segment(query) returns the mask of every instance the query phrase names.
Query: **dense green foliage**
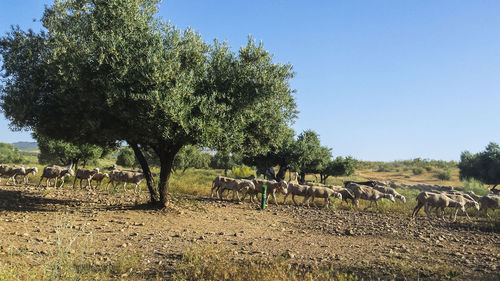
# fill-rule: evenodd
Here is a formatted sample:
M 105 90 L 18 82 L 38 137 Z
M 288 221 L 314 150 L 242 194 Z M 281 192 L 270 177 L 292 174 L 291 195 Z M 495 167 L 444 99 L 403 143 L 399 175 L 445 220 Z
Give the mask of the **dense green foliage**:
M 304 182 L 306 173 L 311 173 L 316 174 L 323 170 L 331 159 L 331 149 L 323 146 L 321 146 L 318 134 L 311 130 L 306 130 L 298 136 L 296 141 L 293 147 L 296 157 L 295 162 L 291 165 L 297 170 L 295 171 L 300 171 L 300 177 L 299 182 Z
M 40 152 L 38 156 L 39 162 L 41 164 L 51 164 L 66 165 L 71 163 L 77 166 L 81 161 L 84 166 L 91 163 L 94 164 L 96 160 L 104 156 L 107 152 L 106 150 L 98 146 L 87 144 L 81 144 L 77 145 L 61 140 L 56 140 L 36 134 L 33 135 L 37 140 Z
M 349 176 L 353 174 L 355 170 L 357 162 L 355 159 L 349 156 L 344 158 L 340 156 L 332 160 L 331 160 L 320 170 L 321 182 L 325 184 L 328 177 L 331 176 Z
M 282 137 L 296 114 L 296 107 L 289 81 L 293 76 L 292 65 L 272 62 L 273 56 L 252 39 L 235 54 L 225 43 L 214 41 L 213 45 L 206 44 L 198 34 L 189 29 L 182 31 L 156 18 L 158 0 L 83 0 L 79 1 L 61 0 L 46 8 L 42 20 L 44 31 L 37 33 L 15 28 L 0 40 L 0 53 L 3 59 L 3 74 L 5 85 L 2 89 L 2 110 L 15 128 L 28 128 L 45 136 L 75 143 L 88 143 L 104 145 L 125 141 L 132 147 L 146 175 L 152 202 L 166 203 L 168 182 L 175 156 L 182 147 L 190 144 L 231 152 L 248 151 L 265 153 L 270 146 L 282 143 Z M 159 158 L 161 170 L 157 189 L 153 188 L 148 164 L 141 153 L 150 147 Z
M 136 163 L 136 159 L 134 153 L 134 151 L 129 147 L 121 147 L 119 151 L 117 156 L 116 163 L 118 165 L 126 167 L 133 167 Z
M 195 168 L 197 169 L 208 168 L 211 161 L 211 157 L 209 153 L 204 153 L 200 148 L 192 145 L 187 145 L 182 148 L 177 154 L 175 158 L 173 167 L 174 171 L 179 170 L 185 172 L 189 168 Z
M 0 163 L 21 163 L 23 159 L 20 152 L 18 148 L 11 144 L 5 143 L 0 143 Z
M 496 185 L 500 183 L 500 147 L 497 143 L 490 142 L 484 151 L 475 154 L 465 151 L 461 154 L 461 159 L 458 166 L 460 170 L 459 175 L 460 179 L 469 179 L 474 178 L 488 184 Z

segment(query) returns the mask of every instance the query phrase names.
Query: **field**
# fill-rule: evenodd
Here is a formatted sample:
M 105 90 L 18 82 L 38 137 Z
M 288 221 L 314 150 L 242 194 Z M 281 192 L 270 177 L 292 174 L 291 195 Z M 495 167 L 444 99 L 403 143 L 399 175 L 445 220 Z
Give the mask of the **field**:
M 148 195 L 143 185 L 137 195 L 129 185 L 126 191 L 96 190 L 71 188 L 72 181 L 63 188 L 37 188 L 31 185 L 25 186 L 0 185 L 0 280 L 257 280 L 473 280 L 499 280 L 500 243 L 499 210 L 489 220 L 472 211 L 472 221 L 460 215 L 456 223 L 434 220 L 431 225 L 422 212 L 414 221 L 409 218 L 417 191 L 399 189 L 408 199 L 406 204 L 398 201 L 394 204 L 382 201 L 380 210 L 357 211 L 337 200 L 332 208 L 297 207 L 290 203 L 259 210 L 257 204 L 234 202 L 209 198 L 210 181 L 222 171 L 190 169 L 184 173 L 175 173 L 171 181 L 171 205 L 165 210 L 151 210 L 146 204 Z M 411 172 L 378 171 L 366 168 L 357 172 L 351 179 L 391 179 L 397 182 L 460 185 L 454 169 L 450 181 L 438 181 L 431 172 L 415 175 Z M 339 183 L 343 178 L 330 178 L 329 183 Z M 31 182 L 38 182 L 36 176 Z

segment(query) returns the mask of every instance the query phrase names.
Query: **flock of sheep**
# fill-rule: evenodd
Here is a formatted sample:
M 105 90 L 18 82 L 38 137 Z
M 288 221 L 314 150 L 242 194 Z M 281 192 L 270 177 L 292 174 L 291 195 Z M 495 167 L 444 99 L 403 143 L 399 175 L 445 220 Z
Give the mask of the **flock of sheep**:
M 335 197 L 345 201 L 351 200 L 354 207 L 359 208 L 359 200 L 368 200 L 371 204 L 364 209 L 372 208 L 373 202 L 378 208 L 378 200 L 387 199 L 394 203 L 397 198 L 406 204 L 406 198 L 384 182 L 374 181 L 360 182 L 346 181 L 343 186 L 321 185 L 314 183 L 303 185 L 294 182 L 278 181 L 272 181 L 260 179 L 235 179 L 221 176 L 217 176 L 212 183 L 210 196 L 213 197 L 214 193 L 223 200 L 223 192 L 227 190 L 233 192 L 233 199 L 240 201 L 239 192 L 244 193 L 242 200 L 248 195 L 253 203 L 256 196 L 263 193 L 265 184 L 267 188 L 267 196 L 270 196 L 277 205 L 276 193 L 281 193 L 285 195 L 283 202 L 291 195 L 293 203 L 298 206 L 294 196 L 300 196 L 304 197 L 302 204 L 309 206 L 309 199 L 316 208 L 315 198 L 324 198 L 326 207 L 330 205 L 330 197 Z M 488 217 L 488 209 L 500 209 L 500 196 L 494 195 L 477 196 L 472 192 L 465 193 L 452 190 L 439 191 L 431 190 L 425 190 L 416 196 L 417 204 L 412 213 L 413 218 L 422 207 L 430 220 L 432 208 L 435 208 L 436 215 L 444 219 L 445 208 L 454 208 L 454 221 L 460 209 L 469 218 L 466 208 L 472 207 L 478 210 L 483 210 Z M 73 189 L 77 180 L 80 180 L 80 188 L 82 188 L 82 180 L 86 181 L 85 187 L 90 186 L 92 189 L 92 181 L 96 181 L 95 189 L 100 185 L 103 179 L 110 178 L 105 190 L 111 184 L 114 190 L 122 182 L 124 190 L 127 183 L 135 183 L 134 191 L 137 192 L 137 187 L 144 178 L 144 174 L 140 171 L 120 170 L 113 166 L 109 173 L 101 173 L 98 168 L 92 169 L 79 168 L 74 172 L 71 165 L 67 166 L 52 165 L 44 168 L 38 186 L 40 186 L 44 177 L 46 181 L 46 187 L 50 187 L 50 180 L 54 178 L 54 187 L 59 179 L 64 183 L 65 175 L 74 176 Z M 38 171 L 37 167 L 11 166 L 0 164 L 0 178 L 8 178 L 6 185 L 12 180 L 16 185 L 19 177 L 23 177 L 23 183 L 28 183 L 29 174 L 35 175 Z M 453 213 L 450 214 L 450 220 Z
M 288 195 L 292 195 L 292 200 L 296 206 L 295 196 L 303 196 L 303 205 L 309 206 L 308 200 L 311 199 L 312 205 L 317 206 L 314 202 L 316 197 L 325 199 L 325 207 L 329 206 L 329 197 L 335 197 L 345 201 L 351 200 L 354 207 L 359 208 L 359 199 L 368 200 L 371 204 L 364 209 L 371 208 L 373 203 L 378 207 L 378 200 L 385 198 L 394 203 L 397 198 L 406 204 L 406 198 L 395 190 L 383 182 L 376 181 L 358 182 L 348 181 L 344 182 L 344 186 L 320 185 L 312 183 L 304 185 L 283 181 L 273 181 L 257 179 L 235 179 L 221 176 L 217 176 L 212 182 L 210 198 L 214 196 L 214 192 L 220 199 L 223 199 L 223 194 L 225 190 L 232 191 L 234 200 L 236 195 L 237 200 L 240 201 L 239 192 L 244 193 L 242 201 L 245 199 L 246 195 L 250 195 L 250 201 L 254 203 L 254 197 L 263 193 L 263 186 L 267 184 L 267 196 L 271 196 L 275 204 L 278 204 L 276 197 L 276 193 L 281 193 L 285 195 L 283 202 L 286 202 Z M 472 207 L 478 210 L 483 210 L 485 214 L 489 216 L 488 209 L 500 209 L 500 196 L 494 195 L 477 196 L 472 192 L 465 193 L 452 190 L 446 191 L 424 191 L 416 196 L 417 205 L 411 215 L 413 219 L 422 207 L 430 220 L 432 208 L 435 208 L 436 215 L 444 219 L 445 208 L 454 208 L 455 214 L 453 221 L 455 221 L 458 211 L 461 210 L 469 218 L 466 208 Z M 441 209 L 441 215 L 438 214 Z M 450 214 L 450 220 L 453 213 Z
M 104 173 L 100 172 L 99 168 L 92 169 L 78 168 L 75 173 L 72 168 L 72 165 L 64 166 L 51 165 L 44 168 L 43 172 L 37 187 L 40 187 L 43 179 L 46 178 L 46 187 L 50 187 L 50 180 L 54 178 L 54 188 L 59 178 L 62 182 L 61 186 L 64 185 L 65 176 L 74 176 L 73 189 L 75 186 L 77 180 L 80 180 L 80 188 L 82 188 L 82 180 L 86 181 L 85 187 L 89 186 L 92 189 L 92 181 L 96 181 L 96 185 L 95 188 L 99 187 L 103 179 L 109 178 L 109 182 L 106 186 L 106 191 L 110 183 L 114 189 L 120 184 L 123 183 L 123 188 L 125 189 L 127 183 L 135 183 L 135 192 L 137 191 L 137 187 L 144 178 L 144 174 L 140 171 L 122 170 L 118 169 L 114 165 L 109 173 Z M 37 167 L 11 166 L 0 164 L 0 178 L 8 178 L 6 185 L 12 180 L 17 185 L 17 176 L 23 176 L 23 182 L 28 184 L 28 178 L 29 174 L 35 175 L 38 171 Z

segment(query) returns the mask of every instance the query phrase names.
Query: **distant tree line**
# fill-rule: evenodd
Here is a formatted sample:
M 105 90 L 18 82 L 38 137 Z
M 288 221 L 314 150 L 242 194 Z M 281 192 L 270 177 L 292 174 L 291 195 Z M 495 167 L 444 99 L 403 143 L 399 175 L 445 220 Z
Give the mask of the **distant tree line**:
M 466 179 L 475 179 L 489 185 L 493 185 L 493 190 L 500 182 L 500 146 L 494 142 L 490 142 L 486 147 L 484 151 L 474 154 L 470 153 L 469 151 L 465 151 L 461 154 L 459 166 L 459 176 L 461 180 Z

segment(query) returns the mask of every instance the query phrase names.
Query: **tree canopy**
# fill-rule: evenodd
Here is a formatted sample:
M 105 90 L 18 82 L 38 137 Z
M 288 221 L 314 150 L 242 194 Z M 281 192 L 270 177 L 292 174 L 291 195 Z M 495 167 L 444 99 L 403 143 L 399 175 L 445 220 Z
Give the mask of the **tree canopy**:
M 464 151 L 461 155 L 461 159 L 458 165 L 459 169 L 459 175 L 460 179 L 467 179 L 474 178 L 486 184 L 496 185 L 500 183 L 500 146 L 492 141 L 487 146 L 485 150 L 476 154 L 473 154 L 468 151 Z
M 332 157 L 331 153 L 331 149 L 320 144 L 319 135 L 315 132 L 311 130 L 306 130 L 298 136 L 296 142 L 294 146 L 294 152 L 296 153 L 297 157 L 294 164 L 296 170 L 300 171 L 300 177 L 299 182 L 304 182 L 306 173 L 319 173 L 325 166 Z
M 203 41 L 200 35 L 190 29 L 182 31 L 156 17 L 158 0 L 61 0 L 46 8 L 42 20 L 44 30 L 39 33 L 15 28 L 0 39 L 0 53 L 3 59 L 3 80 L 5 85 L 2 89 L 1 105 L 12 126 L 19 129 L 28 128 L 45 136 L 75 143 L 89 143 L 103 145 L 125 141 L 132 147 L 146 175 L 152 203 L 159 200 L 164 207 L 167 201 L 168 182 L 175 155 L 185 145 L 201 145 L 219 150 L 265 152 L 271 145 L 279 143 L 297 113 L 293 93 L 289 81 L 294 75 L 290 64 L 274 63 L 272 55 L 252 39 L 235 54 L 227 44 L 216 41 L 211 45 Z M 161 170 L 157 190 L 151 186 L 149 167 L 141 152 L 148 148 L 153 149 L 159 158 Z

